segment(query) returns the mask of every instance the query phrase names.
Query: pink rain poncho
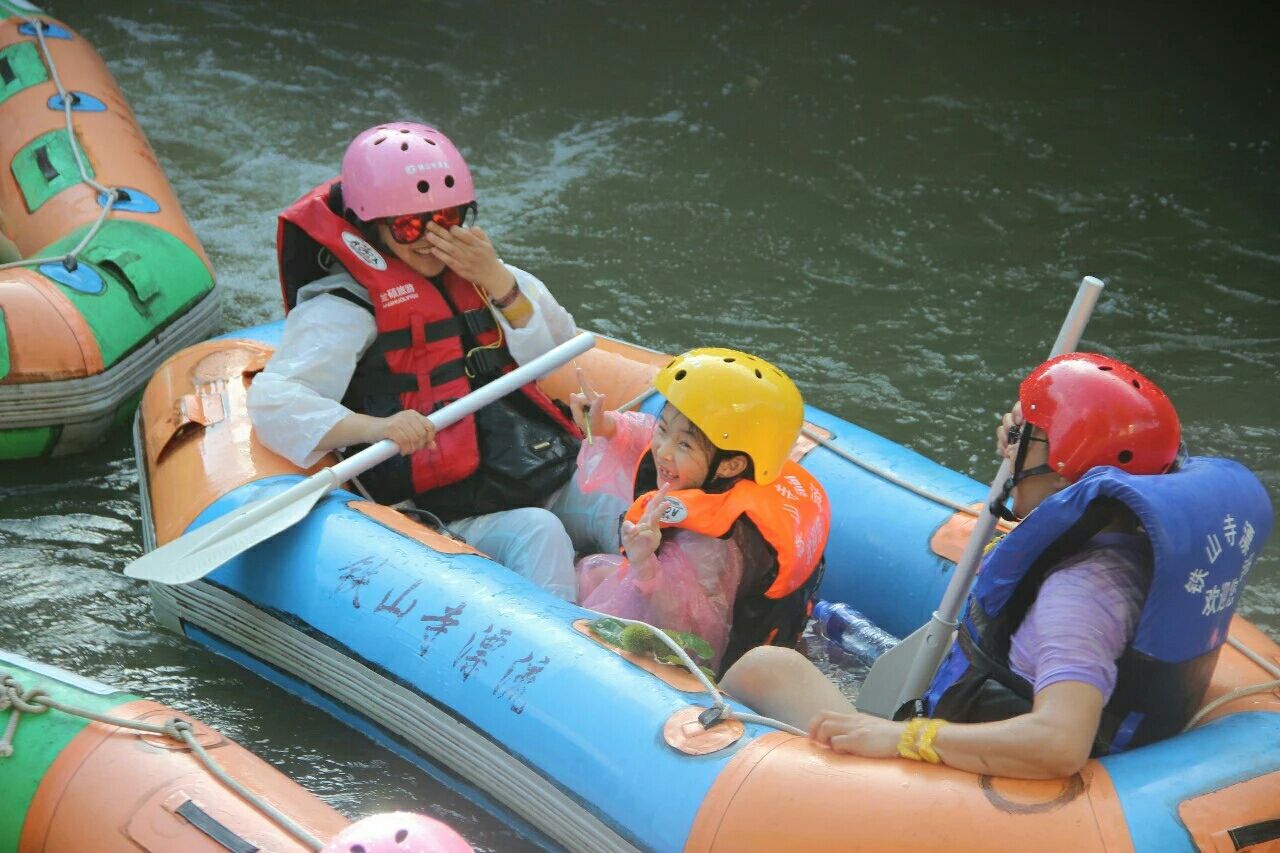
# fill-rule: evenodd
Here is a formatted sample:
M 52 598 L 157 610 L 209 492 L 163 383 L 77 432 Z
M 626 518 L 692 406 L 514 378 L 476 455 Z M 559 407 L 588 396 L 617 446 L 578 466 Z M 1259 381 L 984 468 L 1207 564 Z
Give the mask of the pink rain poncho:
M 655 558 L 657 565 L 652 577 L 642 582 L 623 554 L 598 554 L 585 557 L 577 564 L 578 600 L 584 607 L 617 616 L 644 621 L 659 627 L 695 633 L 707 640 L 716 653 L 710 668 L 717 669 L 729 638 L 735 598 L 743 572 L 743 555 L 732 537 L 721 539 L 678 528 L 666 528 Z M 633 499 L 635 471 L 640 460 L 648 450 L 657 420 L 646 413 L 612 413 L 616 432 L 610 439 L 595 437 L 593 445 L 583 441 L 578 457 L 577 484 L 583 492 L 606 492 L 629 502 Z

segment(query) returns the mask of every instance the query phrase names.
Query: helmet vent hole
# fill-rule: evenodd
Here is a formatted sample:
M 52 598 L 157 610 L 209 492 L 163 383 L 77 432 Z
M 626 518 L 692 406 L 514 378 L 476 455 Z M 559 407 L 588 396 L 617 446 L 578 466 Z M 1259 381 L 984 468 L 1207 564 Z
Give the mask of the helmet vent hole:
M 763 375 L 761 371 L 759 369 L 755 369 L 754 371 L 756 378 L 761 379 L 763 379 Z
M 1103 365 L 1099 365 L 1098 368 L 1101 371 L 1108 372 L 1113 370 L 1112 366 Z
M 402 151 L 408 151 L 409 147 L 408 143 L 403 141 L 400 147 Z
M 406 128 L 402 128 L 398 131 L 403 134 L 407 134 L 410 133 L 410 130 Z
M 364 846 L 360 844 L 355 844 L 350 847 L 350 853 L 366 853 L 366 850 Z
M 380 137 L 374 141 L 373 145 L 380 145 L 386 141 L 386 137 Z
M 431 145 L 432 145 L 434 146 L 438 144 L 433 140 L 429 138 L 425 137 L 423 137 L 424 141 Z
M 1133 453 L 1129 450 L 1121 450 L 1118 455 L 1118 461 L 1123 464 L 1129 463 L 1133 457 Z
M 688 373 L 684 369 L 677 371 L 674 377 L 674 380 L 677 381 L 683 380 Z
M 1131 383 L 1135 389 L 1141 389 L 1141 385 L 1138 380 L 1134 379 L 1136 380 L 1131 380 Z
M 395 843 L 400 844 L 404 842 L 408 835 L 408 830 L 404 829 L 400 829 L 396 832 L 394 837 Z
M 417 182 L 417 188 L 420 193 L 427 193 L 429 190 L 429 183 L 424 180 Z
M 454 177 L 451 175 L 447 175 L 444 180 L 445 186 L 449 188 L 453 187 L 455 183 Z
M 722 360 L 726 363 L 733 363 L 736 359 L 731 357 L 727 357 Z

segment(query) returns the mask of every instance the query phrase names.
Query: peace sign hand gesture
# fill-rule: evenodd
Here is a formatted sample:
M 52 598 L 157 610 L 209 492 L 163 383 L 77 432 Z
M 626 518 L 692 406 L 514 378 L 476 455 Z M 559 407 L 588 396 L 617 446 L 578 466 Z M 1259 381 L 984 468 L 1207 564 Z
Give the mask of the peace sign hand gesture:
M 582 369 L 575 367 L 577 379 L 582 392 L 572 393 L 569 398 L 570 410 L 575 423 L 587 434 L 609 439 L 615 434 L 615 427 L 612 414 L 605 411 L 604 401 L 606 396 L 594 390 Z
M 647 505 L 638 522 L 623 521 L 621 529 L 621 543 L 632 567 L 641 573 L 641 579 L 646 579 L 644 576 L 652 573 L 653 567 L 651 561 L 661 543 L 661 531 L 659 520 L 667 502 L 666 497 L 671 485 L 667 484 L 661 487 Z

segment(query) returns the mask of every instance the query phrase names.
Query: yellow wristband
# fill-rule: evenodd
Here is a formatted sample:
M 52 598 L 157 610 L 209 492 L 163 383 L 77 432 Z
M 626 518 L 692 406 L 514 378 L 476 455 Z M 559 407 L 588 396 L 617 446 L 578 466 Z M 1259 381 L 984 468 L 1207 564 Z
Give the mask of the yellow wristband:
M 898 744 L 898 753 L 901 757 L 918 761 L 922 759 L 916 748 L 917 733 L 927 719 L 918 716 L 907 723 Z
M 929 721 L 924 727 L 917 748 L 921 758 L 929 763 L 936 764 L 941 763 L 941 759 L 933 747 L 933 743 L 941 727 L 947 724 L 947 720 L 935 719 Z
M 500 309 L 510 324 L 517 327 L 528 319 L 533 315 L 534 310 L 531 302 L 527 299 L 518 299 L 509 306 Z

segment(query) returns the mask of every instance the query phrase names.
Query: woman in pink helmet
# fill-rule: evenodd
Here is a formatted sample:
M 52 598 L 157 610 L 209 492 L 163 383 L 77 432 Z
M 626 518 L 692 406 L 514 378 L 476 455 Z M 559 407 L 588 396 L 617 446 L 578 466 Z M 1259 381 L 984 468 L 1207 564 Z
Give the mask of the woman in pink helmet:
M 343 156 L 341 177 L 312 189 L 280 215 L 277 245 L 286 322 L 278 352 L 249 389 L 249 412 L 262 444 L 302 467 L 313 465 L 327 452 L 392 439 L 403 454 L 361 476 L 362 485 L 379 503 L 409 502 L 441 518 L 476 547 L 564 599 L 574 598 L 573 545 L 562 517 L 582 547 L 616 548 L 616 539 L 594 540 L 587 520 L 605 516 L 570 485 L 580 433 L 570 418 L 533 384 L 436 435 L 425 415 L 498 375 L 545 352 L 575 334 L 574 320 L 535 276 L 501 261 L 484 230 L 468 226 L 478 211 L 471 173 L 460 152 L 442 132 L 419 123 L 397 122 L 373 126 L 353 139 Z
M 1019 400 L 997 431 L 999 452 L 1016 460 L 1005 494 L 1014 500 L 1009 519 L 1026 518 L 1015 534 L 1055 531 L 1061 518 L 1074 522 L 1048 549 L 1032 553 L 1016 535 L 989 549 L 955 647 L 939 670 L 921 708 L 926 715 L 899 722 L 861 713 L 820 670 L 795 650 L 764 646 L 749 651 L 724 675 L 723 687 L 756 710 L 807 730 L 811 739 L 836 751 L 876 758 L 906 757 L 996 776 L 1050 778 L 1075 774 L 1093 752 L 1117 751 L 1144 741 L 1127 739 L 1157 716 L 1140 703 L 1184 695 L 1183 707 L 1196 708 L 1197 675 L 1163 693 L 1153 687 L 1151 667 L 1131 650 L 1152 575 L 1152 547 L 1136 516 L 1122 503 L 1107 498 L 1087 504 L 1086 511 L 1060 500 L 1045 504 L 1092 472 L 1094 483 L 1116 468 L 1119 476 L 1164 474 L 1176 466 L 1181 438 L 1179 419 L 1170 401 L 1156 385 L 1129 366 L 1105 356 L 1077 352 L 1042 363 L 1021 385 Z M 1163 718 L 1150 740 L 1176 733 L 1187 720 Z M 1017 589 L 996 609 L 985 609 L 1000 589 Z

